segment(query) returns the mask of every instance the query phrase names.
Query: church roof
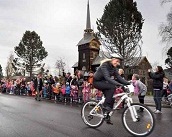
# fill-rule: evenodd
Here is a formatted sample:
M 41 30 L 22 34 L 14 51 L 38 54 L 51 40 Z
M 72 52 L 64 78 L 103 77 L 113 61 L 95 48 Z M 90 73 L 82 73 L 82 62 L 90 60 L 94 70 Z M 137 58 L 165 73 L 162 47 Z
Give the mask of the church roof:
M 100 65 L 100 62 L 106 58 L 98 56 L 94 59 L 94 60 L 92 64 L 93 65 Z
M 78 62 L 77 62 L 71 67 L 73 68 L 77 68 L 78 66 Z
M 104 55 L 106 54 L 100 51 L 99 55 L 94 59 L 92 64 L 90 65 L 95 66 L 99 66 L 102 60 L 109 58 L 107 56 L 109 55 Z M 142 63 L 142 61 L 146 59 L 148 61 L 146 57 L 147 56 L 143 56 L 141 57 L 134 57 L 133 60 L 136 61 L 136 64 L 132 65 L 134 66 L 129 65 L 128 67 L 139 66 L 140 63 Z M 73 68 L 77 68 L 78 66 L 78 62 L 77 62 L 71 67 Z M 150 66 L 151 68 L 151 65 Z
M 105 59 L 110 58 L 110 56 L 107 52 L 99 51 L 99 55 L 94 59 L 92 65 L 100 65 L 100 62 Z
M 77 46 L 89 43 L 94 39 L 96 38 L 92 35 L 94 34 L 88 33 L 87 35 L 87 33 L 83 35 L 85 36 L 81 39 L 77 45 Z
M 142 63 L 142 61 L 146 59 L 147 60 L 146 56 L 143 56 L 139 57 L 133 57 L 133 59 L 125 64 L 125 66 L 130 67 L 135 66 L 139 66 L 140 63 Z
M 147 56 L 144 56 L 140 57 L 134 57 L 132 61 L 133 62 L 135 62 L 135 64 L 131 65 L 133 63 L 126 64 L 126 66 L 131 67 L 135 66 L 139 66 L 140 63 L 142 63 L 142 61 L 146 59 L 148 61 L 146 57 Z M 100 65 L 100 62 L 103 60 L 109 58 L 107 57 L 108 55 L 109 54 L 105 55 L 104 54 L 106 53 L 103 53 L 103 56 L 101 51 L 100 53 L 94 60 L 92 64 L 93 65 Z

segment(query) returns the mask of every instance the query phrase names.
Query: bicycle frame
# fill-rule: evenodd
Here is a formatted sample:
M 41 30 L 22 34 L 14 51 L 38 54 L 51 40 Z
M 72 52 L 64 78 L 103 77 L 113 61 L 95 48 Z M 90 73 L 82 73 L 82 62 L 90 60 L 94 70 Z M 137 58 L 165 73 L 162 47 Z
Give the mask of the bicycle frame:
M 109 115 L 110 116 L 112 116 L 113 113 L 122 102 L 124 100 L 128 101 L 127 102 L 127 105 L 130 111 L 131 116 L 133 121 L 136 122 L 138 117 L 135 107 L 133 107 L 132 108 L 131 103 L 133 103 L 133 101 L 131 97 L 129 97 L 131 93 L 120 93 L 115 95 L 114 94 L 113 98 L 120 97 L 121 97 L 119 101 L 117 103 L 113 108 L 113 111 L 110 112 Z M 99 114 L 95 113 L 96 108 L 98 108 L 98 106 L 103 104 L 105 100 L 105 98 L 103 95 L 102 100 L 99 101 L 95 107 L 91 110 L 89 114 L 95 116 L 99 117 L 104 118 L 104 115 Z

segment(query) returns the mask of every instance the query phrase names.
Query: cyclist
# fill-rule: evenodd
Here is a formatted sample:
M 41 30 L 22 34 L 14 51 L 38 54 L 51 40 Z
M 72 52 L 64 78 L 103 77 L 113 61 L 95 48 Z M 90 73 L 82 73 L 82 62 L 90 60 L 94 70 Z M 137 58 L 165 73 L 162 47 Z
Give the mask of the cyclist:
M 120 76 L 118 72 L 118 69 L 123 58 L 119 56 L 116 54 L 112 54 L 111 57 L 112 55 L 111 59 L 108 59 L 102 63 L 95 73 L 94 76 L 93 83 L 94 87 L 102 91 L 105 97 L 106 98 L 104 103 L 103 106 L 104 113 L 107 124 L 113 124 L 110 119 L 109 113 L 113 108 L 114 101 L 113 97 L 116 86 L 130 85 L 130 82 L 127 81 Z

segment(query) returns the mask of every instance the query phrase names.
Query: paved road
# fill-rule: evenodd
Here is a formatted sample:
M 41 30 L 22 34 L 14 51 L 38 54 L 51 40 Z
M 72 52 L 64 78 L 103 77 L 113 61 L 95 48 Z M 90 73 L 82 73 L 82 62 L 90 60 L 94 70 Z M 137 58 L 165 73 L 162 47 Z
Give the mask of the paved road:
M 97 129 L 92 129 L 87 127 L 82 121 L 80 117 L 80 107 L 73 106 L 60 104 L 57 104 L 44 101 L 38 102 L 33 99 L 34 98 L 5 95 L 0 94 L 0 137 L 108 137 L 130 137 L 131 135 L 127 132 L 125 130 L 121 122 L 121 111 L 117 111 L 112 118 L 114 125 L 108 125 L 105 123 Z M 163 114 L 156 116 L 156 127 L 154 131 L 149 137 L 171 137 L 172 123 L 172 109 L 168 108 L 163 108 Z

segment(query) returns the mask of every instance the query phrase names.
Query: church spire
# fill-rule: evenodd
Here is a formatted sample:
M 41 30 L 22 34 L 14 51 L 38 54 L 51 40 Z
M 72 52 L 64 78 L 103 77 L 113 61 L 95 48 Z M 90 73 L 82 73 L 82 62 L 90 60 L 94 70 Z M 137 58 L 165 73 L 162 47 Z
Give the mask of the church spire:
M 89 1 L 90 0 L 88 0 L 87 9 L 87 14 L 86 23 L 86 27 L 85 32 L 92 32 L 94 30 L 91 29 L 91 25 L 90 14 Z

